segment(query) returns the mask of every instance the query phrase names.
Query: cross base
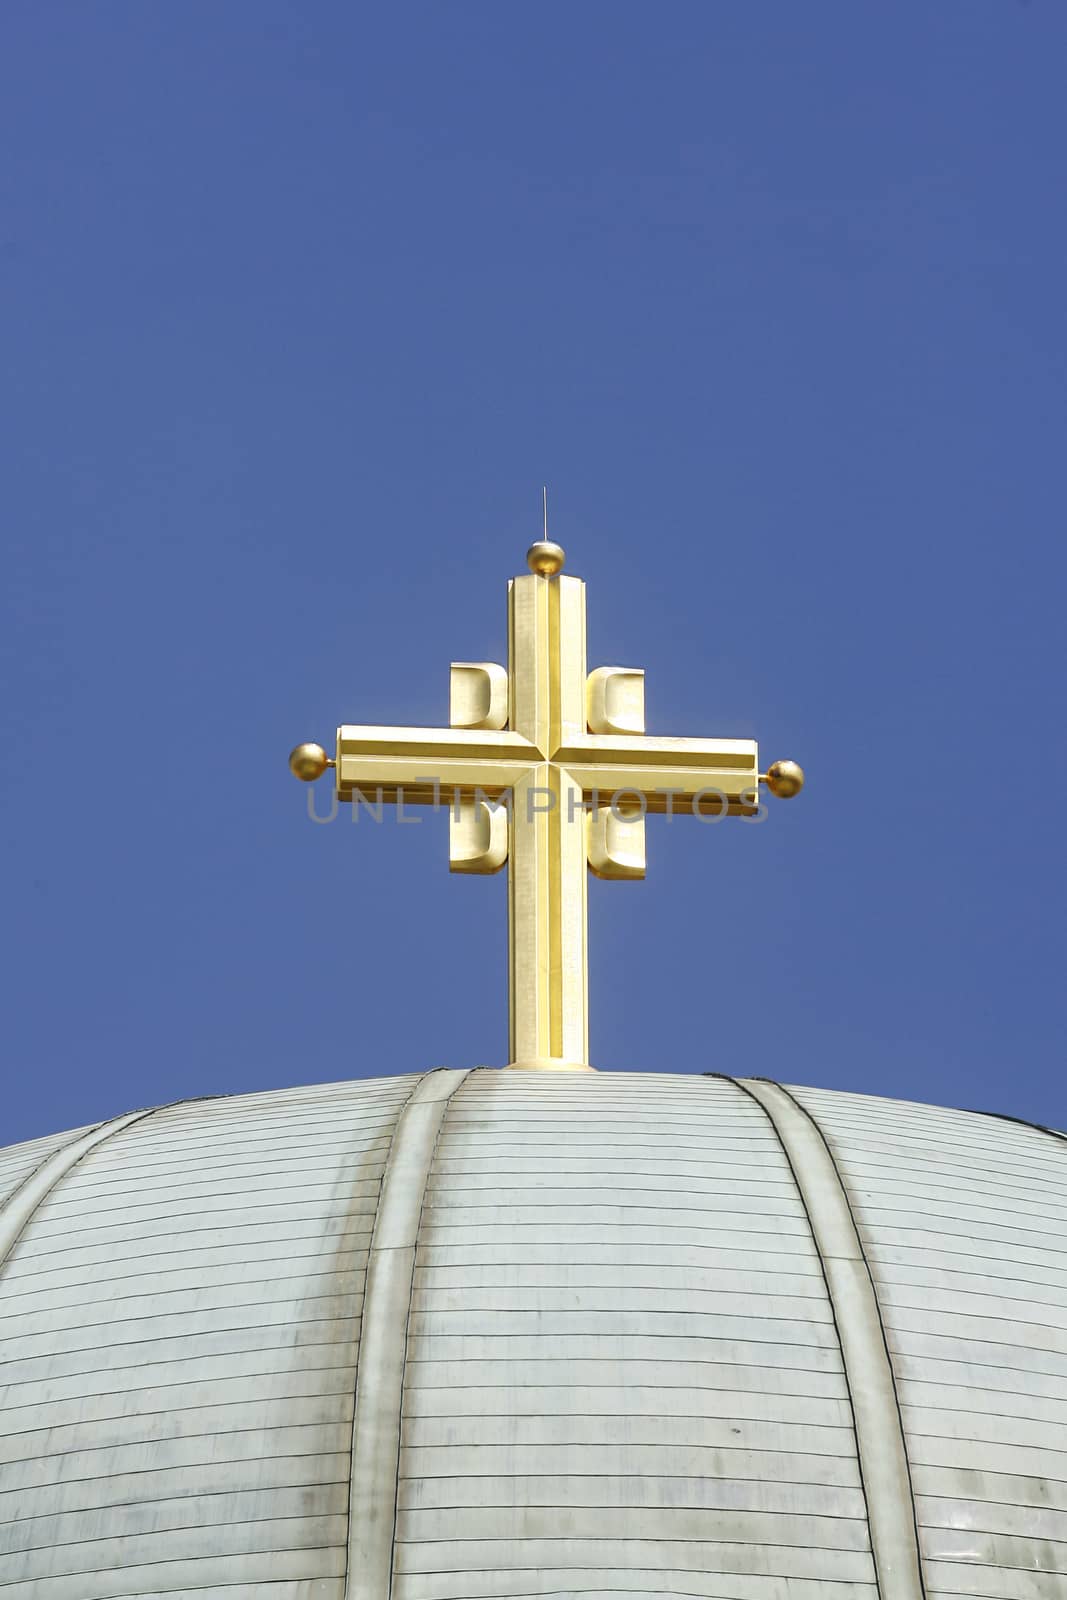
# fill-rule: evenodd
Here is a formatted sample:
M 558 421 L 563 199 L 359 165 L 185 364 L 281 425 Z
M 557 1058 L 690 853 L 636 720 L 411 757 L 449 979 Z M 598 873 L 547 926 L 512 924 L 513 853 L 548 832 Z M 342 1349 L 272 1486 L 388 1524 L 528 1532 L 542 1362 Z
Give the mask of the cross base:
M 557 1058 L 549 1058 L 542 1057 L 508 1063 L 506 1070 L 555 1071 L 592 1072 L 597 1070 L 589 1064 Z

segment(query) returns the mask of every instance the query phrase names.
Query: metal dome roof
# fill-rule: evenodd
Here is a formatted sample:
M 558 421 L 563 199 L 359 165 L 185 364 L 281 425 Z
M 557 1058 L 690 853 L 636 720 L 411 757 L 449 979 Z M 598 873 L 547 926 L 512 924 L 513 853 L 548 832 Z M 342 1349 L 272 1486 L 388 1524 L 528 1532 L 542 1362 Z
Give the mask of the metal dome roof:
M 1061 1599 L 1067 1589 L 1067 1147 L 1047 1132 L 996 1118 L 872 1098 L 698 1075 L 477 1071 L 356 1082 L 181 1104 L 0 1151 L 0 1590 L 4 1600 L 98 1600 L 183 1594 L 202 1599 L 515 1600 L 536 1596 L 697 1596 L 728 1600 Z

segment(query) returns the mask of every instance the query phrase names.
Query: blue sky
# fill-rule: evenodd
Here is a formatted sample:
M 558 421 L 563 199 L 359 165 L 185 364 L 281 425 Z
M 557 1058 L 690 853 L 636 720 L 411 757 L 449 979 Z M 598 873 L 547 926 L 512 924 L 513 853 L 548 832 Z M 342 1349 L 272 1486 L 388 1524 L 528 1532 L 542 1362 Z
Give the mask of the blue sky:
M 568 5 L 112 4 L 7 7 L 0 55 L 3 533 L 3 960 L 7 986 L 3 1143 L 174 1098 L 506 1060 L 505 883 L 449 876 L 445 817 L 414 827 L 312 827 L 285 758 L 297 738 L 330 739 L 337 721 L 444 723 L 450 659 L 504 659 L 506 578 L 520 571 L 548 481 L 553 532 L 589 588 L 590 661 L 644 666 L 650 731 L 759 738 L 763 754 L 801 759 L 809 787 L 760 827 L 650 822 L 648 881 L 591 886 L 592 1060 L 604 1068 L 759 1074 L 1067 1123 L 1063 1060 L 1063 659 L 1067 10 L 1050 2 Z

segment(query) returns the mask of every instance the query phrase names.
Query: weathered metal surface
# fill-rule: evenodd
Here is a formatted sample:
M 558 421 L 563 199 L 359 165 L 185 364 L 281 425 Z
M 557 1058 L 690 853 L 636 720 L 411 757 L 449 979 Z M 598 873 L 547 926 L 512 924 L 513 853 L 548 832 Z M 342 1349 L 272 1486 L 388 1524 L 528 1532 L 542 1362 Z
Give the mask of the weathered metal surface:
M 594 1589 L 663 1592 L 730 1593 L 712 1574 L 760 1577 L 768 1597 L 796 1580 L 855 1585 L 854 1593 L 873 1595 L 874 1576 L 848 1400 L 831 1310 L 804 1209 L 777 1138 L 764 1113 L 737 1087 L 697 1078 L 480 1073 L 449 1106 L 426 1193 L 411 1307 L 396 1549 L 396 1599 L 538 1592 L 537 1572 L 553 1573 L 556 1593 Z M 755 1459 L 766 1465 L 766 1478 L 746 1481 Z
M 1067 1148 L 1041 1131 L 1000 1119 L 873 1098 L 796 1089 L 796 1097 L 817 1118 L 834 1152 L 873 1274 L 894 1369 L 909 1456 L 928 1595 L 997 1595 L 1009 1600 L 1060 1600 L 1067 1591 Z
M 856 1373 L 886 1371 L 868 1300 L 856 1296 L 840 1182 L 873 1277 L 909 1454 L 928 1599 L 1062 1600 L 1067 1539 L 1067 1147 L 1035 1130 L 1001 1120 L 838 1094 L 791 1091 L 827 1134 L 841 1182 L 802 1151 L 799 1189 L 767 1112 L 734 1083 L 694 1075 L 480 1073 L 431 1073 L 399 1122 L 419 1079 L 370 1080 L 171 1107 L 114 1133 L 61 1174 L 24 1221 L 0 1277 L 0 1589 L 5 1600 L 343 1599 L 392 1600 L 521 1600 L 525 1597 L 699 1596 L 723 1600 L 891 1600 L 877 1582 L 853 1421 Z M 0 1196 L 46 1164 L 73 1134 L 0 1153 Z
M 54 1186 L 23 1229 L 0 1277 L 0 1578 L 6 1600 L 98 1600 L 117 1595 L 237 1593 L 269 1583 L 271 1593 L 339 1598 L 345 1572 L 352 1412 L 360 1309 L 377 1191 L 394 1122 L 412 1087 L 409 1079 L 183 1104 L 132 1124 L 91 1150 Z

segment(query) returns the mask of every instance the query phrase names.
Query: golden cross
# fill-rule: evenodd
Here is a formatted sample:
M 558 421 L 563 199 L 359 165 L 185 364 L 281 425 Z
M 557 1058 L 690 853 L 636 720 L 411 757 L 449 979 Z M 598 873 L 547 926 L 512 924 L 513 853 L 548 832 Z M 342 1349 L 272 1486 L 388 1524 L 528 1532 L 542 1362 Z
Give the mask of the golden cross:
M 452 663 L 449 729 L 341 725 L 334 760 L 319 745 L 299 744 L 289 758 L 294 774 L 309 781 L 334 766 L 338 800 L 379 806 L 386 801 L 450 805 L 450 867 L 457 872 L 492 873 L 509 866 L 509 966 L 510 1066 L 588 1070 L 587 939 L 587 868 L 604 879 L 633 879 L 645 876 L 644 814 L 757 815 L 759 782 L 784 798 L 799 792 L 804 774 L 793 762 L 777 762 L 761 776 L 755 741 L 651 737 L 644 732 L 644 674 L 638 669 L 602 666 L 587 675 L 585 583 L 562 573 L 565 552 L 545 537 L 527 552 L 531 574 L 510 581 L 508 668 L 491 663 Z

